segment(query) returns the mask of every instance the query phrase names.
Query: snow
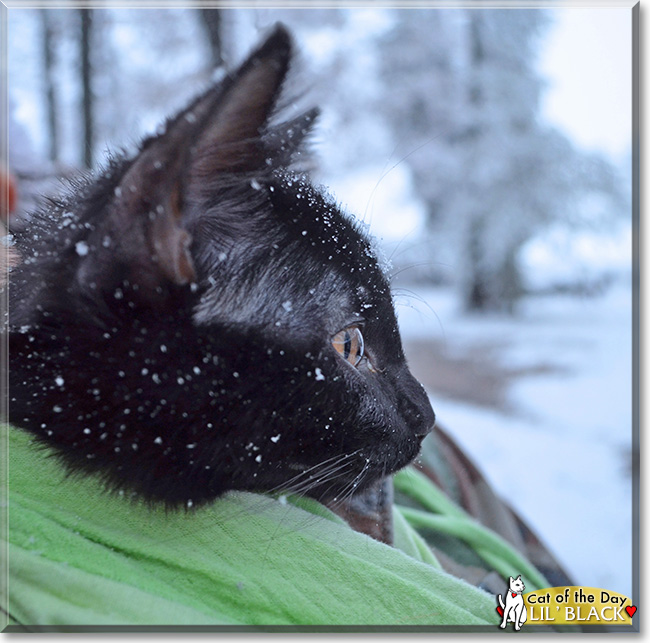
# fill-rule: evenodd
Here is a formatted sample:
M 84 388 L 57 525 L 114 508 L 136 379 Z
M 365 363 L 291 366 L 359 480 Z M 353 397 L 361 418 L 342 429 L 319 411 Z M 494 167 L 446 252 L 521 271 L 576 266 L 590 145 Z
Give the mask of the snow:
M 594 282 L 608 272 L 618 272 L 630 265 L 632 242 L 632 227 L 629 220 L 621 220 L 603 230 L 586 230 L 579 233 L 574 229 L 560 223 L 556 223 L 540 234 L 531 239 L 522 249 L 521 263 L 526 275 L 527 285 L 532 288 L 541 289 L 554 284 L 571 283 L 577 279 L 587 283 Z
M 632 434 L 632 305 L 630 281 L 622 281 L 599 298 L 555 296 L 528 298 L 517 317 L 464 315 L 458 312 L 452 292 L 442 289 L 428 289 L 418 293 L 425 302 L 397 307 L 404 340 L 428 338 L 441 341 L 451 354 L 480 343 L 499 345 L 498 367 L 518 368 L 543 364 L 548 367 L 541 373 L 517 378 L 508 389 L 508 411 L 444 398 L 433 391 L 429 392 L 439 422 L 471 456 L 500 494 L 510 502 L 552 550 L 578 584 L 609 589 L 631 596 L 632 584 L 632 483 L 630 474 Z

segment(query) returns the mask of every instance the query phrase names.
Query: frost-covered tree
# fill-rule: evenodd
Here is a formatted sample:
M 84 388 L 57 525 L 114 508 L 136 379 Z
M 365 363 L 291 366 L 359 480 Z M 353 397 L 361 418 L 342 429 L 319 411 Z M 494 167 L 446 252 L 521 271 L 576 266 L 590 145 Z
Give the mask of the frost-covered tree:
M 395 218 L 401 207 L 413 206 L 411 175 L 421 201 L 427 205 L 430 234 L 428 261 L 457 281 L 468 307 L 510 307 L 520 292 L 518 258 L 522 246 L 550 222 L 569 218 L 583 223 L 596 209 L 600 214 L 608 209 L 617 182 L 605 162 L 579 154 L 561 135 L 542 126 L 536 118 L 542 84 L 534 70 L 536 43 L 547 21 L 542 10 L 450 9 L 335 9 L 218 9 L 221 50 L 226 68 L 242 58 L 272 24 L 281 19 L 292 31 L 305 62 L 296 68 L 300 88 L 310 87 L 308 96 L 294 95 L 289 82 L 285 107 L 290 117 L 317 103 L 323 111 L 314 135 L 319 161 L 318 178 L 333 186 L 354 187 L 358 214 L 372 218 L 374 182 L 385 185 L 398 175 L 407 177 L 393 192 Z M 138 10 L 114 7 L 93 9 L 92 79 L 94 159 L 103 159 L 105 149 L 132 144 L 206 85 L 213 70 L 214 52 L 199 11 L 178 8 Z M 56 52 L 52 63 L 41 62 L 39 10 L 17 10 L 10 39 L 10 76 L 23 113 L 40 112 L 34 122 L 36 148 L 44 157 L 48 148 L 47 99 L 37 94 L 45 89 L 43 68 L 50 66 L 52 84 L 57 88 L 55 121 L 60 165 L 80 165 L 82 144 L 79 24 L 77 12 L 51 9 L 48 15 L 56 29 Z M 403 165 L 387 179 L 395 163 Z
M 395 26 L 382 37 L 380 46 L 382 76 L 386 89 L 382 108 L 399 144 L 397 155 L 406 159 L 414 174 L 419 193 L 428 203 L 431 218 L 438 210 L 438 201 L 444 194 L 446 185 L 460 172 L 456 156 L 449 154 L 449 147 L 469 128 L 461 79 L 463 75 L 463 23 L 461 11 L 455 10 L 414 9 L 395 11 Z
M 542 82 L 533 67 L 539 37 L 547 23 L 547 13 L 541 10 L 471 10 L 447 12 L 439 11 L 403 12 L 387 44 L 384 66 L 387 83 L 395 85 L 396 99 L 391 101 L 391 119 L 401 137 L 414 151 L 409 158 L 420 193 L 427 203 L 433 243 L 442 243 L 465 306 L 470 309 L 511 309 L 522 291 L 517 257 L 524 243 L 556 219 L 578 220 L 590 215 L 585 206 L 587 195 L 599 194 L 601 203 L 609 199 L 610 209 L 623 202 L 612 168 L 602 160 L 579 153 L 563 136 L 537 121 Z M 417 150 L 418 138 L 425 146 Z

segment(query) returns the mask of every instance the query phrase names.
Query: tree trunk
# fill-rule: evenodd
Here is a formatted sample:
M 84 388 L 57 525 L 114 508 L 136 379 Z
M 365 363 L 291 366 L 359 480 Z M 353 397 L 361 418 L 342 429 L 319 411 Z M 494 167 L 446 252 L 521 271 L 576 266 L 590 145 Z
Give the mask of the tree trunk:
M 93 105 L 91 51 L 92 39 L 93 11 L 89 9 L 80 9 L 80 47 L 81 69 L 83 134 L 82 147 L 82 156 L 84 167 L 91 168 L 93 161 L 94 133 L 94 112 Z
M 517 247 L 510 248 L 504 258 L 498 274 L 498 278 L 501 286 L 500 300 L 501 300 L 503 309 L 510 314 L 514 314 L 517 302 L 521 297 L 523 293 L 523 289 L 521 275 L 517 263 Z
M 211 51 L 211 64 L 213 68 L 218 68 L 224 64 L 222 30 L 222 10 L 211 8 L 206 9 L 199 9 L 202 24 L 208 37 Z
M 484 252 L 482 247 L 484 231 L 483 221 L 479 218 L 473 220 L 467 232 L 465 259 L 469 265 L 465 266 L 464 272 L 466 276 L 462 279 L 464 283 L 463 296 L 465 309 L 471 311 L 479 311 L 489 308 L 490 295 L 488 282 L 489 278 L 485 271 L 483 257 Z
M 522 293 L 522 282 L 517 263 L 517 253 L 522 244 L 513 239 L 511 245 L 499 244 L 505 247 L 504 254 L 489 265 L 486 256 L 490 241 L 489 236 L 491 229 L 486 217 L 502 217 L 502 212 L 482 212 L 479 217 L 476 213 L 466 213 L 474 220 L 468 234 L 466 259 L 470 264 L 467 268 L 468 279 L 464 286 L 463 294 L 466 308 L 475 311 L 505 311 L 513 313 L 518 299 Z M 475 9 L 469 9 L 469 47 L 471 71 L 467 94 L 468 105 L 476 122 L 473 127 L 473 139 L 468 137 L 473 145 L 487 133 L 483 113 L 485 109 L 485 66 L 491 63 L 486 53 L 484 15 L 482 11 Z M 472 173 L 478 164 L 485 163 L 486 159 L 472 158 L 468 166 L 468 174 Z
M 485 57 L 485 49 L 483 43 L 481 30 L 482 26 L 481 15 L 481 11 L 476 9 L 469 9 L 470 54 L 470 58 L 473 76 L 470 81 L 469 94 L 469 99 L 470 105 L 474 108 L 480 107 L 483 102 L 483 90 L 481 84 L 481 68 L 484 63 Z
M 486 227 L 481 216 L 468 212 L 465 216 L 471 217 L 471 224 L 468 228 L 467 233 L 465 260 L 470 263 L 465 268 L 466 279 L 463 294 L 466 309 L 473 311 L 485 310 L 490 307 L 490 292 L 489 275 L 485 272 L 483 246 Z M 481 68 L 484 62 L 485 54 L 481 31 L 481 11 L 474 9 L 468 9 L 469 29 L 469 42 L 471 71 L 467 91 L 467 99 L 470 111 L 474 118 L 478 118 L 484 101 L 484 94 L 481 82 Z M 465 145 L 474 146 L 483 135 L 482 126 L 478 123 L 473 123 L 466 135 Z M 471 159 L 468 169 L 469 176 L 476 169 L 476 163 L 480 163 L 482 159 Z
M 55 163 L 58 159 L 59 146 L 58 123 L 58 115 L 54 76 L 54 67 L 55 63 L 54 54 L 55 49 L 54 42 L 54 31 L 50 11 L 41 8 L 40 12 L 42 27 L 42 48 L 46 103 L 47 123 L 49 139 L 49 150 L 48 154 L 51 161 Z

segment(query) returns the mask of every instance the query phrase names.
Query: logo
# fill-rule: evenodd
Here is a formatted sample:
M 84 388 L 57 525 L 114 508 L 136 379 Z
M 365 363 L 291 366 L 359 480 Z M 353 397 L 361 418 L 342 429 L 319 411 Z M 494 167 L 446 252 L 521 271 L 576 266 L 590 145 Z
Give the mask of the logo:
M 517 578 L 509 577 L 506 595 L 498 594 L 496 611 L 501 619 L 499 626 L 503 630 L 512 622 L 514 630 L 519 631 L 524 624 L 555 625 L 581 625 L 585 624 L 616 625 L 632 625 L 632 619 L 638 610 L 629 597 L 609 590 L 581 586 L 553 587 L 532 591 L 525 593 L 525 585 L 520 574 Z
M 499 627 L 504 630 L 509 622 L 514 622 L 514 629 L 518 631 L 527 619 L 527 611 L 523 594 L 525 587 L 520 575 L 515 579 L 509 576 L 509 590 L 505 596 L 505 604 L 500 593 L 497 598 L 499 605 L 496 610 L 502 617 L 502 621 Z

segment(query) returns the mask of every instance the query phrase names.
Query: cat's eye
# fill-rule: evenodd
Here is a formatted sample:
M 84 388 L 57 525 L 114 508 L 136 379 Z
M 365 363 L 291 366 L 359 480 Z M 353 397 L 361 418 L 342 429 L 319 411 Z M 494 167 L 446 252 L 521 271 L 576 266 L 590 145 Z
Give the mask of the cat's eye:
M 334 347 L 341 356 L 352 365 L 356 367 L 364 356 L 364 340 L 359 326 L 351 326 L 336 333 L 332 338 L 332 343 Z

